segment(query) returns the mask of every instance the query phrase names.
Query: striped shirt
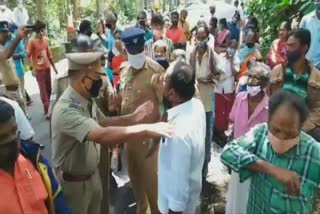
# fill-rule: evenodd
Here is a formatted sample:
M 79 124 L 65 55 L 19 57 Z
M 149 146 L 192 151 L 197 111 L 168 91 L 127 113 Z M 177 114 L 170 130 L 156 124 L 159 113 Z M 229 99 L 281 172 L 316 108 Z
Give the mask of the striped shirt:
M 302 75 L 298 76 L 296 75 L 290 67 L 287 67 L 285 73 L 285 77 L 284 81 L 283 88 L 292 92 L 299 96 L 300 96 L 305 99 L 307 98 L 307 94 L 308 82 L 310 76 L 310 72 L 304 72 Z
M 273 150 L 268 138 L 268 125 L 265 123 L 256 126 L 243 136 L 229 143 L 224 149 L 221 155 L 221 161 L 233 170 L 240 173 L 240 183 L 251 177 L 251 183 L 247 208 L 247 214 L 285 213 L 289 214 L 298 213 L 312 213 L 313 199 L 319 187 L 320 181 L 320 144 L 307 134 L 301 131 L 299 143 L 285 154 L 281 155 L 277 155 Z M 248 170 L 245 168 L 258 160 L 262 160 L 276 166 L 282 167 L 292 171 L 296 172 L 299 177 L 300 183 L 300 195 L 294 196 L 287 193 L 287 187 L 269 175 Z
M 307 54 L 307 59 L 311 61 L 315 66 L 319 66 L 320 64 L 320 53 L 319 49 L 320 45 L 320 20 L 318 17 L 317 18 L 316 11 L 314 11 L 309 14 L 303 17 L 300 24 L 300 28 L 302 28 L 306 29 L 310 31 L 312 36 L 311 37 L 311 43 L 309 52 Z
M 153 41 L 146 43 L 145 47 L 145 51 L 146 55 L 147 56 L 153 59 L 155 58 L 154 47 L 153 47 L 155 42 L 153 38 Z M 171 59 L 171 55 L 173 51 L 173 45 L 172 41 L 168 38 L 164 36 L 163 36 L 162 40 L 164 40 L 167 45 L 167 49 L 166 53 L 167 55 L 167 59 L 169 60 Z

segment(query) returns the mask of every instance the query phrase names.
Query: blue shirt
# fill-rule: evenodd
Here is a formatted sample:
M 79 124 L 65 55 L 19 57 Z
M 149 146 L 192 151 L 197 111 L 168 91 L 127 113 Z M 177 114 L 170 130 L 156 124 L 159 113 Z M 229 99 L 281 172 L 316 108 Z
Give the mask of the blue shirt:
M 234 39 L 238 41 L 239 41 L 240 35 L 240 30 L 237 25 L 235 25 L 231 23 L 229 23 L 228 26 L 228 28 L 230 32 L 230 36 L 231 40 L 235 40 Z
M 311 37 L 311 42 L 310 49 L 306 56 L 307 59 L 311 61 L 314 65 L 319 65 L 320 63 L 320 50 L 319 52 L 320 44 L 320 21 L 317 16 L 315 11 L 314 11 L 309 14 L 303 17 L 300 24 L 300 28 L 302 28 L 306 29 L 310 31 L 312 36 Z
M 25 72 L 22 59 L 25 58 L 26 54 L 26 49 L 23 41 L 21 40 L 18 45 L 16 49 L 15 50 L 14 55 L 18 54 L 21 55 L 22 58 L 17 60 L 13 60 L 15 65 L 16 72 L 18 76 L 19 77 L 23 77 L 25 73 Z M 10 40 L 4 45 L 8 47 L 15 38 L 15 37 L 12 33 Z

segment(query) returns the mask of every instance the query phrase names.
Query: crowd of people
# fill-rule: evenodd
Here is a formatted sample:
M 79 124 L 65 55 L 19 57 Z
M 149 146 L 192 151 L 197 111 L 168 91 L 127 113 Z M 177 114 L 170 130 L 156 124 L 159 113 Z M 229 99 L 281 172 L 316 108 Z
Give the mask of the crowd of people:
M 170 14 L 170 25 L 166 27 L 165 19 L 161 11 L 154 11 L 149 19 L 145 10 L 138 13 L 135 25 L 124 29 L 119 29 L 117 12 L 105 11 L 104 18 L 96 21 L 97 30 L 89 20 L 82 20 L 79 26 L 78 33 L 71 42 L 71 49 L 66 55 L 68 66 L 63 70 L 56 70 L 46 33 L 46 24 L 38 19 L 33 26 L 16 20 L 6 5 L 6 0 L 0 0 L 0 188 L 2 192 L 0 207 L 6 213 L 94 214 L 111 213 L 111 207 L 115 214 L 133 213 L 144 214 L 182 214 L 209 213 L 208 206 L 204 203 L 208 185 L 208 172 L 216 170 L 209 167 L 213 142 L 222 147 L 221 162 L 228 168 L 231 175 L 228 187 L 225 210 L 226 214 L 312 213 L 320 179 L 320 99 L 318 95 L 320 88 L 320 0 L 314 0 L 315 10 L 301 19 L 300 28 L 294 29 L 289 21 L 283 20 L 278 29 L 278 38 L 272 42 L 268 55 L 264 57 L 261 50 L 258 19 L 252 14 L 247 14 L 244 5 L 235 0 L 235 12 L 231 20 L 215 16 L 216 6 L 210 6 L 210 17 L 206 20 L 201 18 L 192 29 L 188 22 L 188 11 L 184 9 Z M 34 140 L 35 132 L 29 122 L 31 118 L 27 109 L 32 102 L 25 89 L 25 64 L 28 64 L 38 84 L 45 117 L 50 123 L 52 158 L 41 156 L 42 144 Z M 52 91 L 52 70 L 55 74 L 56 102 L 50 102 Z M 20 1 L 17 11 L 25 8 Z M 20 20 L 23 12 L 18 13 Z

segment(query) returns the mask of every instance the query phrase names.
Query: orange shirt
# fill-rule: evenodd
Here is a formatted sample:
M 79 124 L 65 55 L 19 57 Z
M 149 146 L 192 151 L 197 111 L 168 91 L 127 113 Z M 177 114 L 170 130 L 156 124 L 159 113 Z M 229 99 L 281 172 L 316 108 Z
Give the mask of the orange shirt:
M 186 39 L 185 37 L 184 30 L 180 27 L 175 28 L 171 26 L 172 27 L 169 27 L 166 31 L 166 37 L 172 40 L 173 43 L 186 43 Z
M 40 175 L 36 169 L 30 161 L 20 154 L 15 164 L 15 169 L 13 177 L 4 170 L 0 169 L 0 188 L 1 192 L 0 197 L 0 210 L 7 214 L 48 214 L 48 211 L 45 205 L 45 202 L 48 197 L 47 191 Z
M 28 58 L 31 58 L 33 65 L 35 71 L 45 71 L 49 69 L 50 69 L 50 61 L 48 60 L 52 59 L 52 56 L 49 47 L 48 39 L 47 37 L 43 37 L 41 40 L 37 38 L 34 38 L 32 39 L 28 42 L 27 55 Z

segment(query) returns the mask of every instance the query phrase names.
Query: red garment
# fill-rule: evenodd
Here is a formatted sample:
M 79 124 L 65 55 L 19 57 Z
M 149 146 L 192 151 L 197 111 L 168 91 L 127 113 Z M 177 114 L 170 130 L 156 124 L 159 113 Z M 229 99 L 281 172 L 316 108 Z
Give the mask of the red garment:
M 45 205 L 48 195 L 47 191 L 41 176 L 31 162 L 20 154 L 15 164 L 14 176 L 12 176 L 5 171 L 0 168 L 0 187 L 1 191 L 0 198 L 0 207 L 1 213 L 10 214 L 47 214 L 48 211 Z
M 123 62 L 124 62 L 124 58 L 121 56 L 115 56 L 112 58 L 111 67 L 113 71 L 115 70 L 118 70 Z M 113 78 L 114 86 L 116 87 L 118 85 L 120 78 L 120 74 L 121 73 L 117 74 L 113 72 L 114 77 Z
M 49 69 L 50 69 L 50 59 L 52 59 L 52 56 L 50 51 L 48 39 L 47 37 L 43 37 L 41 40 L 37 38 L 34 38 L 29 41 L 27 51 L 27 57 L 32 59 L 33 66 L 35 71 L 45 71 Z
M 50 103 L 50 98 L 52 90 L 51 83 L 51 74 L 50 67 L 48 70 L 39 72 L 38 70 L 36 73 L 36 79 L 38 83 L 40 93 L 40 97 L 44 107 L 44 113 L 47 114 L 48 112 L 49 107 Z
M 167 28 L 166 33 L 166 37 L 172 40 L 173 43 L 184 43 L 186 42 L 185 33 L 184 35 L 184 30 L 180 27 L 175 28 L 171 26 L 172 27 Z
M 234 101 L 235 97 L 234 93 L 226 94 L 222 94 L 216 93 L 215 96 L 215 127 L 218 129 L 223 130 L 227 130 L 228 128 L 229 121 L 229 117 Z
M 287 61 L 286 50 L 287 52 L 287 42 L 285 41 L 280 41 L 280 39 L 275 39 L 272 44 L 268 55 L 267 60 L 268 65 L 272 68 L 279 64 L 280 64 Z

